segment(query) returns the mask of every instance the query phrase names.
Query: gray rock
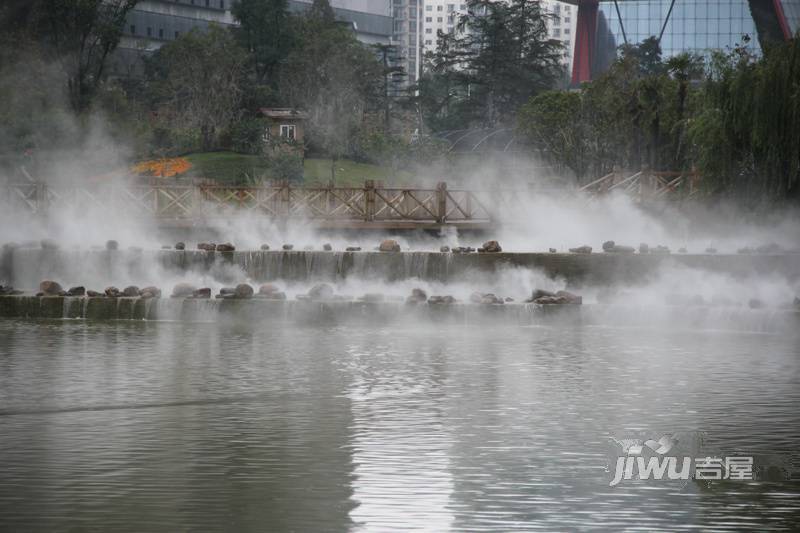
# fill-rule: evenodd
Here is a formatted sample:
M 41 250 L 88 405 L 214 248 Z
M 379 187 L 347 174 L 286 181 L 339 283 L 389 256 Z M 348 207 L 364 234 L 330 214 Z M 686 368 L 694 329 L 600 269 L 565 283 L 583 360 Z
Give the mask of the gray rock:
M 185 250 L 186 245 L 185 244 L 184 242 L 179 242 L 175 244 L 174 248 L 177 250 Z
M 45 295 L 49 296 L 58 295 L 63 291 L 62 286 L 58 283 L 54 281 L 49 280 L 45 280 L 39 283 L 39 291 Z
M 175 297 L 187 297 L 192 296 L 195 291 L 196 291 L 196 287 L 188 283 L 182 282 L 175 285 L 173 289 L 172 296 Z
M 592 252 L 592 247 L 587 245 L 583 245 L 575 248 L 571 248 L 568 250 L 572 253 L 585 254 L 591 254 Z M 555 249 L 551 249 L 551 252 L 555 252 Z
M 307 294 L 308 298 L 312 300 L 329 300 L 333 299 L 334 295 L 334 289 L 329 285 L 325 283 L 321 283 L 316 285 L 309 290 Z
M 139 288 L 135 286 L 128 286 L 122 290 L 122 296 L 129 297 L 138 297 L 140 292 Z
M 254 293 L 253 287 L 248 284 L 238 284 L 235 288 L 234 294 L 236 298 L 240 299 L 244 299 L 251 298 Z
M 379 247 L 379 251 L 384 252 L 399 252 L 402 251 L 398 242 L 392 239 L 386 239 L 381 242 Z
M 117 240 L 108 240 L 106 243 L 106 250 L 118 250 L 119 245 Z

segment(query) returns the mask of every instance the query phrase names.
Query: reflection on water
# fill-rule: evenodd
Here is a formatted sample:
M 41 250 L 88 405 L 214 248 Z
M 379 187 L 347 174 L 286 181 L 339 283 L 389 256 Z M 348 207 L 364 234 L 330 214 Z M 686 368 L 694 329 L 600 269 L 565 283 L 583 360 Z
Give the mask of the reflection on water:
M 714 487 L 629 484 L 611 488 L 605 468 L 608 437 L 630 431 L 707 431 L 709 450 L 792 454 L 800 435 L 800 352 L 796 337 L 712 332 L 683 332 L 676 336 L 654 330 L 598 328 L 365 328 L 225 327 L 211 324 L 43 322 L 2 321 L 0 329 L 0 529 L 50 531 L 56 529 L 314 531 L 364 530 L 490 531 L 591 529 L 791 529 L 800 515 L 800 491 L 795 483 L 740 483 Z

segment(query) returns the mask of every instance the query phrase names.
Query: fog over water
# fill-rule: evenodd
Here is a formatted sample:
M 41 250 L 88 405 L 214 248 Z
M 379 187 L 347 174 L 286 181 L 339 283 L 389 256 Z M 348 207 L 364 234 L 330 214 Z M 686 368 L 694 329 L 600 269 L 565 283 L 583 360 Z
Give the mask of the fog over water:
M 504 305 L 535 316 L 538 305 L 519 306 L 536 289 L 567 289 L 584 296 L 578 320 L 464 320 L 432 320 L 430 314 L 378 321 L 374 315 L 347 322 L 337 308 L 309 302 L 319 313 L 282 320 L 258 312 L 224 321 L 215 298 L 192 321 L 165 312 L 163 320 L 0 320 L 0 529 L 14 531 L 88 530 L 365 531 L 762 530 L 791 531 L 800 517 L 800 495 L 796 481 L 638 483 L 610 487 L 609 453 L 614 439 L 703 431 L 705 455 L 745 454 L 795 459 L 800 432 L 800 331 L 794 299 L 800 294 L 800 220 L 795 212 L 779 212 L 760 220 L 744 220 L 724 207 L 639 206 L 622 194 L 590 199 L 578 194 L 525 192 L 503 212 L 505 222 L 490 234 L 320 234 L 306 220 L 285 225 L 234 212 L 191 234 L 164 233 L 157 223 L 105 210 L 63 206 L 37 218 L 17 208 L 0 208 L 0 243 L 17 243 L 4 249 L 0 281 L 33 293 L 42 279 L 95 288 L 157 285 L 166 294 L 151 305 L 178 311 L 183 300 L 166 297 L 179 281 L 217 290 L 241 283 L 275 283 L 292 301 L 323 280 L 348 301 L 375 292 L 406 311 L 403 301 L 416 287 L 430 295 L 452 295 L 466 305 L 475 290 L 515 299 Z M 587 261 L 604 260 L 603 241 L 638 247 L 641 242 L 699 254 L 715 247 L 717 259 L 685 263 L 665 259 L 641 276 L 610 268 L 614 281 L 594 282 L 511 264 L 458 271 L 459 256 L 438 254 L 441 245 L 478 247 L 491 237 L 509 252 L 562 252 L 586 244 L 595 249 Z M 237 254 L 199 254 L 160 249 L 181 239 L 193 251 L 199 241 L 231 242 Z M 769 257 L 751 257 L 764 269 L 721 268 L 752 258 L 738 249 L 773 244 Z M 398 240 L 404 254 L 372 253 L 387 236 Z M 361 246 L 362 252 L 341 253 L 347 246 Z M 275 251 L 292 242 L 294 252 Z M 113 238 L 120 250 L 104 249 Z

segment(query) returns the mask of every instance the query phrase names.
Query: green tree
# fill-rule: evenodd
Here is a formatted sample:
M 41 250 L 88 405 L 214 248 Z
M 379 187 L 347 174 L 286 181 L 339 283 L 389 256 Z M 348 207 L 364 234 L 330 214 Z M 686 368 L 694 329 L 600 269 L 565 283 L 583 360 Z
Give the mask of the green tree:
M 306 138 L 312 149 L 325 152 L 332 158 L 331 170 L 333 179 L 335 161 L 356 151 L 357 140 L 366 112 L 376 108 L 380 98 L 382 67 L 372 50 L 358 41 L 349 29 L 336 23 L 333 12 L 327 0 L 316 0 L 309 11 L 300 18 L 298 35 L 300 44 L 290 55 L 281 75 L 282 95 L 289 105 L 306 110 L 309 115 L 306 132 Z
M 67 90 L 73 110 L 80 113 L 88 109 L 97 90 L 104 78 L 107 58 L 116 48 L 122 35 L 124 21 L 128 13 L 136 4 L 138 0 L 33 0 L 27 10 L 13 10 L 14 18 L 18 23 L 25 20 L 32 35 L 43 44 L 42 51 L 48 59 L 55 60 L 66 74 Z
M 489 0 L 469 0 L 467 13 L 460 18 L 457 35 L 446 39 L 439 38 L 437 52 L 428 56 L 431 72 L 420 86 L 421 91 L 432 89 L 439 94 L 421 96 L 426 103 L 447 102 L 449 107 L 454 99 L 465 101 L 471 113 L 463 118 L 488 128 L 512 120 L 519 107 L 539 92 L 552 88 L 563 74 L 564 52 L 560 42 L 547 38 L 547 17 L 537 0 L 511 0 L 507 2 L 496 2 Z M 437 84 L 434 79 L 438 76 L 445 76 L 444 82 Z M 455 81 L 459 86 L 458 90 L 452 86 Z
M 201 149 L 207 150 L 217 147 L 220 134 L 229 128 L 238 116 L 246 55 L 228 30 L 212 24 L 206 31 L 195 29 L 182 35 L 177 39 L 163 46 L 149 61 L 147 69 L 152 101 L 158 110 L 164 125 L 177 130 L 193 130 L 199 133 Z
M 285 63 L 290 52 L 295 43 L 291 18 L 288 9 L 288 0 L 238 0 L 231 6 L 232 14 L 239 24 L 235 31 L 238 40 L 249 53 L 249 57 L 257 84 L 269 84 L 274 90 L 279 84 L 278 76 L 281 66 Z

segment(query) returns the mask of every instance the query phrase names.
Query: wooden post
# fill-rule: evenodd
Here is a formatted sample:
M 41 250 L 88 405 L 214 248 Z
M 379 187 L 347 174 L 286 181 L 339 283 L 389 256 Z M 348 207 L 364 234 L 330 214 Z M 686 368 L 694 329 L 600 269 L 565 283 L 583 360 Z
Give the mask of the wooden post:
M 375 212 L 375 202 L 376 198 L 375 193 L 375 182 L 372 180 L 366 180 L 364 184 L 365 213 L 365 221 L 373 221 Z
M 280 193 L 281 211 L 286 215 L 287 219 L 291 213 L 291 197 L 289 181 L 287 180 L 282 180 L 280 183 L 281 192 Z
M 445 223 L 447 215 L 447 186 L 446 182 L 439 182 L 436 187 L 436 191 L 437 209 L 436 208 L 437 217 L 436 221 L 441 224 Z

